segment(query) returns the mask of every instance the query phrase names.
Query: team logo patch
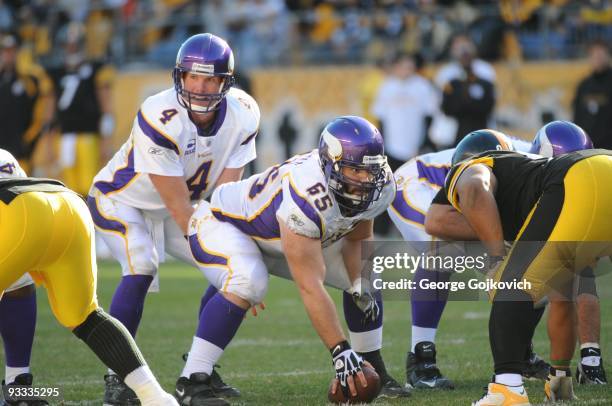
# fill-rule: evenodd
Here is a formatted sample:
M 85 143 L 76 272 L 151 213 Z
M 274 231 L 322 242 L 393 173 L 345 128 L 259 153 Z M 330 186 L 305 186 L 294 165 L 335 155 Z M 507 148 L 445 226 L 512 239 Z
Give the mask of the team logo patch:
M 237 97 L 238 101 L 242 103 L 246 108 L 250 110 L 251 108 L 251 106 L 249 102 L 245 99 L 241 97 Z
M 300 227 L 304 226 L 304 222 L 295 214 L 291 214 L 288 220 L 288 222 L 291 224 L 295 226 Z
M 196 149 L 196 143 L 195 139 L 191 139 L 188 143 L 185 151 L 185 155 L 188 155 L 194 153 Z

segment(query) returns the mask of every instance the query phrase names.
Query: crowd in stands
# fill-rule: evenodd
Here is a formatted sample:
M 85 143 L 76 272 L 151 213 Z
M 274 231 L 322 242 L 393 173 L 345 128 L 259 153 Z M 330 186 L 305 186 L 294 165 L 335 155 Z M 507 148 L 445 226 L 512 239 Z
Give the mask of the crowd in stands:
M 32 0 L 28 1 L 0 0 L 0 32 L 17 32 L 29 55 L 44 65 L 51 64 L 59 57 L 54 51 L 69 23 L 75 21 L 85 26 L 87 55 L 93 59 L 110 58 L 117 65 L 140 62 L 160 67 L 172 64 L 175 50 L 182 41 L 195 32 L 209 31 L 228 39 L 244 68 L 274 65 L 302 65 L 328 63 L 359 63 L 382 60 L 398 50 L 410 53 L 418 50 L 428 62 L 447 59 L 451 37 L 456 31 L 468 32 L 477 45 L 480 57 L 489 61 L 504 59 L 547 59 L 579 57 L 585 54 L 584 44 L 596 38 L 612 42 L 612 6 L 608 0 L 577 1 L 573 0 L 344 0 L 213 0 L 199 1 L 177 0 Z

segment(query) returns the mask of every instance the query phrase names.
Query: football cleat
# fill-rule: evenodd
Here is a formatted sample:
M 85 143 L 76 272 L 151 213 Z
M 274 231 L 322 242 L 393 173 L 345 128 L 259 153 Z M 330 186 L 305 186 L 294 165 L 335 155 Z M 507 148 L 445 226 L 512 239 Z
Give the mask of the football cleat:
M 387 375 L 386 379 L 381 384 L 381 389 L 379 393 L 378 398 L 403 398 L 411 396 L 410 390 L 401 386 L 396 380 L 391 377 L 392 376 Z
M 583 359 L 587 357 L 599 357 L 599 365 L 595 366 L 587 365 L 581 362 L 578 365 L 576 372 L 576 379 L 579 384 L 590 384 L 607 385 L 607 380 L 601 357 L 601 352 L 599 348 L 588 347 L 581 349 L 581 358 Z
M 436 388 L 443 389 L 454 389 L 454 384 L 447 378 L 442 375 L 436 364 L 436 355 L 435 344 L 432 342 L 420 342 L 415 347 L 415 353 L 409 352 L 407 356 L 406 367 L 406 388 L 413 389 L 432 389 Z
M 226 398 L 234 398 L 242 396 L 239 390 L 225 383 L 217 371 L 222 366 L 215 364 L 213 368 L 212 374 L 210 376 L 211 380 L 210 385 L 215 395 L 219 397 Z M 186 363 L 189 353 L 185 353 L 181 356 Z
M 543 381 L 547 379 L 550 369 L 550 365 L 536 354 L 535 352 L 531 352 L 531 354 L 522 375 L 524 378 L 532 380 L 538 379 Z
M 4 406 L 41 406 L 50 405 L 47 401 L 42 399 L 33 397 L 28 399 L 18 398 L 9 395 L 8 389 L 12 386 L 32 386 L 33 377 L 31 373 L 25 373 L 17 376 L 13 382 L 7 385 L 6 385 L 4 379 L 2 382 L 2 388 L 3 396 L 4 400 L 2 404 Z
M 588 384 L 607 385 L 607 380 L 604 368 L 602 364 L 595 366 L 590 366 L 580 363 L 577 368 L 576 373 L 576 379 L 579 384 Z
M 223 399 L 216 396 L 211 387 L 211 376 L 205 373 L 192 373 L 189 378 L 181 377 L 177 380 L 175 391 L 175 396 L 181 406 L 228 406 L 231 404 Z
M 555 373 L 555 369 L 551 367 L 551 373 L 545 383 L 544 389 L 546 398 L 545 399 L 546 402 L 569 401 L 576 400 L 577 398 L 574 393 L 573 388 L 573 383 L 570 372 L 568 370 L 565 376 L 558 376 L 552 375 Z
M 105 390 L 103 404 L 105 406 L 137 406 L 141 404 L 138 398 L 132 389 L 128 387 L 120 377 L 114 374 L 104 375 L 105 386 Z
M 214 366 L 211 376 L 211 380 L 210 384 L 213 391 L 216 396 L 224 398 L 234 398 L 242 396 L 239 390 L 225 383 L 215 368 L 220 368 L 219 364 Z
M 530 404 L 527 393 L 523 387 L 522 389 L 522 393 L 518 393 L 509 388 L 508 386 L 496 383 L 489 383 L 487 390 L 481 399 L 472 403 L 472 406 L 529 406 Z

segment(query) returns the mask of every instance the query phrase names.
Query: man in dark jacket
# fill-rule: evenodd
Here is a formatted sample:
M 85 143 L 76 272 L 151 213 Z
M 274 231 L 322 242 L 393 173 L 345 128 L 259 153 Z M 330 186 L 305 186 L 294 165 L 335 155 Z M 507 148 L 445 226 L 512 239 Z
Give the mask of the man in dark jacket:
M 476 55 L 476 48 L 472 46 L 457 47 L 455 57 L 463 69 L 462 75 L 450 81 L 444 86 L 441 110 L 448 116 L 455 118 L 458 124 L 455 141 L 455 145 L 461 141 L 462 137 L 477 129 L 487 128 L 495 103 L 495 91 L 493 83 L 478 76 L 474 72 L 472 63 Z
M 574 116 L 574 122 L 583 128 L 593 141 L 594 147 L 612 149 L 612 68 L 610 62 L 610 51 L 606 42 L 598 41 L 591 44 L 589 51 L 589 60 L 593 71 L 579 85 L 573 102 Z

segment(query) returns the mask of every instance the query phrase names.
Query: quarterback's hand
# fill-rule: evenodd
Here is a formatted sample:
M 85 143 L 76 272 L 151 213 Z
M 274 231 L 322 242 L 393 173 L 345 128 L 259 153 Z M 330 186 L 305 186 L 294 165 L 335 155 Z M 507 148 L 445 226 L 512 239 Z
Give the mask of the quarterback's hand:
M 367 381 L 364 376 L 361 367 L 364 363 L 363 359 L 352 349 L 347 341 L 342 341 L 336 345 L 330 350 L 332 357 L 336 375 L 336 381 L 334 384 L 334 389 L 339 385 L 345 394 L 350 391 L 351 395 L 355 397 L 357 393 L 354 382 L 354 376 L 357 375 L 361 381 L 362 385 L 367 387 Z
M 353 300 L 357 306 L 364 314 L 364 323 L 368 321 L 375 321 L 379 317 L 380 313 L 380 307 L 377 302 L 374 296 L 368 291 L 364 292 L 353 292 L 352 295 Z

